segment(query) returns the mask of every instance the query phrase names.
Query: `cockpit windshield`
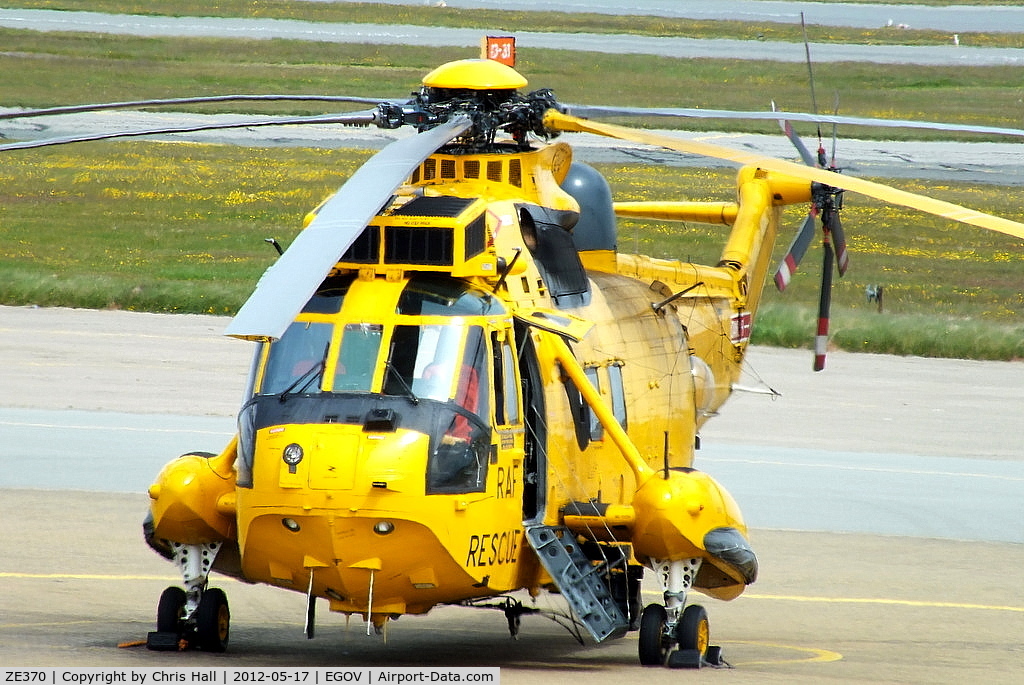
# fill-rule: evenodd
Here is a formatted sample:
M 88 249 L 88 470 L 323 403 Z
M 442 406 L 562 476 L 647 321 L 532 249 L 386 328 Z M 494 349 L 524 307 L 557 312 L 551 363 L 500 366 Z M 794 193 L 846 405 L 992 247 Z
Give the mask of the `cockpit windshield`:
M 325 323 L 293 322 L 279 340 L 272 344 L 270 354 L 267 361 L 260 393 L 269 395 L 294 392 L 305 392 L 312 388 L 319 390 L 322 382 L 324 366 L 328 356 L 330 340 L 333 326 Z M 306 386 L 301 388 L 296 387 L 297 383 Z
M 372 382 L 383 335 L 384 328 L 381 324 L 349 323 L 344 326 L 331 391 L 336 392 L 369 392 L 372 388 Z
M 287 423 L 323 422 L 362 426 L 362 432 L 414 431 L 429 436 L 425 483 L 428 494 L 479 492 L 484 488 L 492 443 L 492 408 L 497 402 L 501 421 L 519 413 L 507 410 L 504 396 L 494 401 L 491 376 L 501 379 L 499 387 L 505 392 L 504 374 L 490 351 L 496 319 L 507 314 L 500 300 L 461 281 L 419 276 L 410 280 L 399 294 L 389 283 L 336 278 L 323 286 L 279 340 L 260 346 L 252 382 L 255 392 L 239 416 L 239 486 L 251 488 L 258 432 L 264 427 Z M 361 299 L 350 305 L 357 292 Z
M 490 411 L 487 344 L 483 326 L 468 324 L 463 317 L 471 315 L 502 315 L 505 309 L 498 299 L 457 281 L 419 277 L 411 280 L 398 299 L 393 323 L 345 322 L 339 306 L 338 322 L 298 321 L 292 324 L 281 338 L 269 347 L 258 395 L 289 395 L 316 392 L 351 393 L 379 393 L 447 403 L 452 402 L 487 423 Z M 340 300 L 345 294 L 332 291 L 332 295 Z M 319 310 L 306 312 L 317 316 Z

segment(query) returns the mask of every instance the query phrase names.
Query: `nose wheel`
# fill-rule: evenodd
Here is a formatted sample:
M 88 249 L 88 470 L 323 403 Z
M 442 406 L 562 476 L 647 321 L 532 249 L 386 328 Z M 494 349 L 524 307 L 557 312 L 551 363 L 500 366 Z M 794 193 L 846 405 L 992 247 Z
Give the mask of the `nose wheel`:
M 667 613 L 665 607 L 659 604 L 649 604 L 643 610 L 640 617 L 639 638 L 639 659 L 641 664 L 645 666 L 658 666 L 665 665 L 674 642 L 669 636 L 667 630 Z
M 701 605 L 690 605 L 686 607 L 678 621 L 673 625 L 670 621 L 666 608 L 658 603 L 644 607 L 640 621 L 638 650 L 640 663 L 646 666 L 667 666 L 671 668 L 700 668 L 706 665 L 719 667 L 726 665 L 721 656 L 721 648 L 710 644 L 710 627 L 706 610 Z
M 181 569 L 185 588 L 174 586 L 165 589 L 159 599 L 157 611 L 157 630 L 147 635 L 147 647 L 152 650 L 163 651 L 177 651 L 189 648 L 196 648 L 211 652 L 223 652 L 227 648 L 230 631 L 230 611 L 225 593 L 220 588 L 208 588 L 207 584 L 210 571 L 221 544 L 187 545 L 180 543 L 169 542 L 173 560 Z
M 700 605 L 692 604 L 684 608 L 685 600 L 700 567 L 702 560 L 696 558 L 673 561 L 663 560 L 651 560 L 651 566 L 655 571 L 662 587 L 666 604 L 650 604 L 643 609 L 640 619 L 638 652 L 640 663 L 646 666 L 668 666 L 672 668 L 699 668 L 705 665 L 718 666 L 728 665 L 721 659 L 721 647 L 710 645 L 710 627 L 706 610 Z
M 225 592 L 218 588 L 211 588 L 203 591 L 197 607 L 189 616 L 187 594 L 181 587 L 172 586 L 165 589 L 160 598 L 157 611 L 157 630 L 147 636 L 147 648 L 158 651 L 180 651 L 191 647 L 210 652 L 224 652 L 227 648 L 230 632 L 230 612 Z
M 224 652 L 227 648 L 230 630 L 230 613 L 225 593 L 220 588 L 211 588 L 203 593 L 195 617 L 195 635 L 197 646 L 201 650 L 211 652 Z

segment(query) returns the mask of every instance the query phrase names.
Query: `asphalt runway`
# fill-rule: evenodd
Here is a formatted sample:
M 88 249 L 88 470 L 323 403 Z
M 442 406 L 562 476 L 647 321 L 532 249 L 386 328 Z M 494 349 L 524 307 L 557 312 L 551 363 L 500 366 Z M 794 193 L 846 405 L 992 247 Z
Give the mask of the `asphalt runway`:
M 510 640 L 501 613 L 448 607 L 391 624 L 386 640 L 366 636 L 364 625 L 321 610 L 316 640 L 303 638 L 304 597 L 264 587 L 222 581 L 232 606 L 232 645 L 227 655 L 154 653 L 132 645 L 153 629 L 156 601 L 162 588 L 177 581 L 173 568 L 145 547 L 139 530 L 147 499 L 141 490 L 122 491 L 138 452 L 181 439 L 201 449 L 222 444 L 244 384 L 251 346 L 220 336 L 226 319 L 211 317 L 0 307 L 0 470 L 5 484 L 17 473 L 35 474 L 28 481 L 0 487 L 0 662 L 7 666 L 220 666 L 327 665 L 500 666 L 503 682 L 644 682 L 696 677 L 740 683 L 866 683 L 1019 682 L 1024 656 L 1024 602 L 1019 585 L 1024 543 L 820 530 L 828 512 L 811 510 L 788 529 L 755 526 L 751 536 L 763 570 L 755 586 L 733 603 L 706 601 L 716 642 L 733 670 L 680 673 L 637 666 L 635 633 L 609 645 L 579 644 L 562 628 L 539 616 L 526 617 L 519 641 Z M 992 527 L 1020 525 L 1022 451 L 1017 444 L 1024 365 L 833 354 L 825 374 L 811 373 L 809 352 L 754 349 L 750 356 L 752 375 L 783 393 L 774 401 L 749 393 L 738 394 L 704 433 L 705 443 L 826 452 L 839 440 L 852 468 L 871 455 L 888 454 L 894 465 L 917 455 L 978 471 L 1004 464 L 989 480 L 1012 489 Z M 78 432 L 43 425 L 39 456 L 27 456 L 13 445 L 32 412 L 46 421 L 63 420 L 67 427 L 90 425 L 98 445 L 109 441 L 108 459 L 75 461 L 90 447 Z M 874 509 L 918 505 L 901 497 L 891 502 L 866 500 L 847 515 L 870 520 Z M 950 519 L 978 517 L 976 508 L 954 499 L 944 505 Z M 816 477 L 841 491 L 848 480 L 839 469 Z M 537 606 L 565 611 L 558 597 L 544 595 Z M 819 431 L 809 412 L 822 412 L 830 428 Z M 712 473 L 725 465 L 719 455 L 704 467 Z M 765 481 L 761 496 L 771 501 L 773 484 Z M 71 471 L 70 484 L 53 486 Z

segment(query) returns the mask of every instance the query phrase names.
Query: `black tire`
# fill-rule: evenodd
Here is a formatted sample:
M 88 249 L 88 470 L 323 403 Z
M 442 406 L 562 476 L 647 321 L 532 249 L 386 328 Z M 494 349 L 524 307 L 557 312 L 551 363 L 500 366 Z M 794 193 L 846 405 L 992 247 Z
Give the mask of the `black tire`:
M 186 593 L 182 588 L 175 586 L 170 586 L 163 591 L 158 602 L 156 632 L 176 633 L 180 636 L 182 632 L 182 621 L 186 598 Z
M 695 650 L 700 653 L 702 658 L 707 654 L 710 638 L 710 631 L 709 622 L 706 610 L 701 605 L 689 605 L 685 609 L 676 627 L 676 636 L 680 650 Z
M 211 588 L 203 592 L 195 616 L 195 628 L 196 646 L 202 650 L 212 652 L 224 652 L 227 648 L 230 631 L 230 613 L 226 596 L 224 592 L 218 588 Z
M 667 644 L 664 633 L 665 625 L 667 621 L 667 613 L 665 607 L 659 604 L 650 604 L 644 608 L 641 614 L 638 641 L 639 662 L 645 666 L 664 666 L 671 645 Z

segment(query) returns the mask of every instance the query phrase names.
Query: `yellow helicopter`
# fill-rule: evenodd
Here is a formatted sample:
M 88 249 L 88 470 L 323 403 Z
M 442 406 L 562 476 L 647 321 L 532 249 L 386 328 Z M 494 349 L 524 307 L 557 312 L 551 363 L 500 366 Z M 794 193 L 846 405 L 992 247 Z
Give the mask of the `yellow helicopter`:
M 592 120 L 626 111 L 563 107 L 547 89 L 521 94 L 529 82 L 511 66 L 483 58 L 446 63 L 424 77 L 420 91 L 409 102 L 376 101 L 373 111 L 336 117 L 339 122 L 417 129 L 383 149 L 307 217 L 303 231 L 264 276 L 225 333 L 257 343 L 236 437 L 218 454 L 190 453 L 167 464 L 149 489 L 151 508 L 144 526 L 147 543 L 178 565 L 184 581 L 161 594 L 149 648 L 226 650 L 231 616 L 225 593 L 209 585 L 211 572 L 291 590 L 306 596 L 306 633 L 313 637 L 318 600 L 380 632 L 396 616 L 428 613 L 434 606 L 499 601 L 514 636 L 529 608 L 511 593 L 560 592 L 581 624 L 598 643 L 637 630 L 641 664 L 696 667 L 722 664 L 704 607 L 691 601 L 692 591 L 720 600 L 736 599 L 757 577 L 757 563 L 738 504 L 711 476 L 693 467 L 701 426 L 723 406 L 737 381 L 764 286 L 773 273 L 772 253 L 784 206 L 814 206 L 827 244 L 845 252 L 839 213 L 845 189 L 1024 238 L 1024 225 L 836 173 L 823 162 L 799 164 Z M 740 162 L 735 202 L 614 203 L 607 183 L 593 168 L 574 161 L 570 145 L 551 141 L 558 133 L 581 131 Z M 616 215 L 730 226 L 719 262 L 705 265 L 617 253 Z M 783 286 L 817 228 L 806 221 L 775 278 Z M 645 571 L 652 572 L 665 600 L 643 606 L 639 588 Z

